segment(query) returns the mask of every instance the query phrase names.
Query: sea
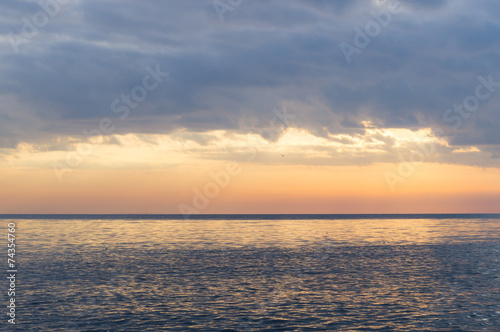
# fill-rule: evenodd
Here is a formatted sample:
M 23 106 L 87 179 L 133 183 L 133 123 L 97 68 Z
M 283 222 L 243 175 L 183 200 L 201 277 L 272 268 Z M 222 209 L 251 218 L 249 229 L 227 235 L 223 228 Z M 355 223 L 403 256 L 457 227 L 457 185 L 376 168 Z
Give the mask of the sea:
M 0 330 L 5 331 L 492 331 L 500 332 L 500 214 L 360 215 L 286 215 L 194 215 L 187 219 L 180 215 L 0 215 L 1 226 L 2 312 Z M 15 296 L 9 296 L 8 250 L 8 243 L 15 243 Z M 8 314 L 11 298 L 15 298 L 15 325 Z M 15 242 L 7 238 L 14 227 Z

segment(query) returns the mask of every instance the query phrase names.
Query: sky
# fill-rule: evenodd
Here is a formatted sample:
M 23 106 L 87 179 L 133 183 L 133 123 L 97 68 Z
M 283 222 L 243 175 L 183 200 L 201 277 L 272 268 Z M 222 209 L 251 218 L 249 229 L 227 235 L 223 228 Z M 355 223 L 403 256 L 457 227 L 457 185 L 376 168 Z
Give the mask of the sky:
M 498 213 L 500 197 L 500 2 L 492 0 L 329 0 L 177 0 L 159 1 L 105 0 L 4 0 L 0 7 L 0 213 L 261 213 Z

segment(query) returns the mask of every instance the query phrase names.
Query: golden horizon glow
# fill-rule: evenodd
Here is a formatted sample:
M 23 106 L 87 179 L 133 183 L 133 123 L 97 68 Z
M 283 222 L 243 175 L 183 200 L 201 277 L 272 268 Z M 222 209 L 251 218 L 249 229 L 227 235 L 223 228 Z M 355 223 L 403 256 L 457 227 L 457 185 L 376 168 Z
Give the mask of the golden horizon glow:
M 0 193 L 0 213 L 181 213 L 180 205 L 188 206 L 197 213 L 367 213 L 498 212 L 497 205 L 500 191 L 494 183 L 500 183 L 500 170 L 496 168 L 482 168 L 439 160 L 439 149 L 445 149 L 458 157 L 485 156 L 477 147 L 453 148 L 444 141 L 433 136 L 431 130 L 378 129 L 366 124 L 364 134 L 315 136 L 303 129 L 288 128 L 272 143 L 255 133 L 240 133 L 221 130 L 198 133 L 179 130 L 167 135 L 146 135 L 142 134 L 114 135 L 101 139 L 95 138 L 89 143 L 83 143 L 72 137 L 58 137 L 44 145 L 23 143 L 4 157 L 0 164 L 2 187 Z M 418 147 L 418 143 L 432 144 L 437 152 L 425 156 L 426 160 L 413 165 L 411 174 L 400 177 L 393 191 L 384 175 L 389 171 L 397 175 L 401 162 L 394 155 L 406 156 Z M 232 163 L 239 171 L 229 177 L 229 183 L 210 189 L 207 195 L 203 194 L 206 186 L 214 183 L 213 174 L 225 173 Z M 197 191 L 206 196 L 207 204 L 193 204 Z M 58 149 L 56 143 L 64 145 L 69 151 Z
M 393 164 L 379 164 L 367 166 L 307 166 L 275 165 L 271 166 L 240 163 L 241 173 L 230 177 L 230 183 L 220 191 L 200 213 L 397 213 L 498 212 L 497 204 L 500 194 L 498 187 L 492 184 L 500 182 L 500 171 L 496 169 L 483 169 L 465 166 L 432 164 L 426 165 L 412 178 L 401 184 L 396 192 L 391 192 L 381 173 Z M 193 205 L 194 190 L 204 191 L 206 184 L 215 183 L 209 172 L 217 173 L 226 170 L 227 161 L 210 166 L 173 167 L 167 170 L 136 171 L 132 170 L 76 170 L 67 177 L 63 183 L 59 183 L 51 170 L 16 170 L 2 169 L 0 199 L 3 203 L 0 207 L 0 213 L 179 213 L 179 204 Z

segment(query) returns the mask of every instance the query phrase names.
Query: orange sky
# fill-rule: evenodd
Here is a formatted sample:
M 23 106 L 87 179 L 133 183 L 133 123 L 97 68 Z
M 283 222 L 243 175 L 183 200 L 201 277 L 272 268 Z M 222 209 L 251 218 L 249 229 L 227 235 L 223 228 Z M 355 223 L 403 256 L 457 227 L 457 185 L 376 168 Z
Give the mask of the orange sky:
M 325 166 L 243 163 L 233 163 L 233 175 L 229 175 L 226 168 L 232 163 L 221 161 L 169 167 L 165 169 L 76 169 L 66 174 L 63 182 L 58 181 L 52 169 L 33 168 L 1 169 L 0 213 L 178 213 L 182 212 L 195 213 L 449 213 L 497 213 L 500 193 L 496 184 L 500 183 L 500 171 L 496 169 L 486 169 L 474 167 L 431 163 L 421 165 L 414 175 L 397 184 L 393 192 L 383 174 L 395 168 L 393 164 L 382 163 L 365 166 Z M 220 179 L 216 182 L 213 174 L 219 174 Z

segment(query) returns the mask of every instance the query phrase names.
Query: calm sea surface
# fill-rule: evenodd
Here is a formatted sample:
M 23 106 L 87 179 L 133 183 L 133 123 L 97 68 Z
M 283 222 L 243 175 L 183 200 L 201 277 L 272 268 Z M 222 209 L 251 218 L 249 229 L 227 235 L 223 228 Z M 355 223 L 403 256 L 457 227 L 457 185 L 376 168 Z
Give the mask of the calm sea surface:
M 2 230 L 2 288 L 3 312 L 0 330 L 27 331 L 493 331 L 500 331 L 500 215 L 372 215 L 197 216 L 195 220 L 185 220 L 178 216 L 24 216 L 0 215 Z M 7 225 L 10 221 L 16 224 L 17 261 L 16 326 L 7 323 Z

